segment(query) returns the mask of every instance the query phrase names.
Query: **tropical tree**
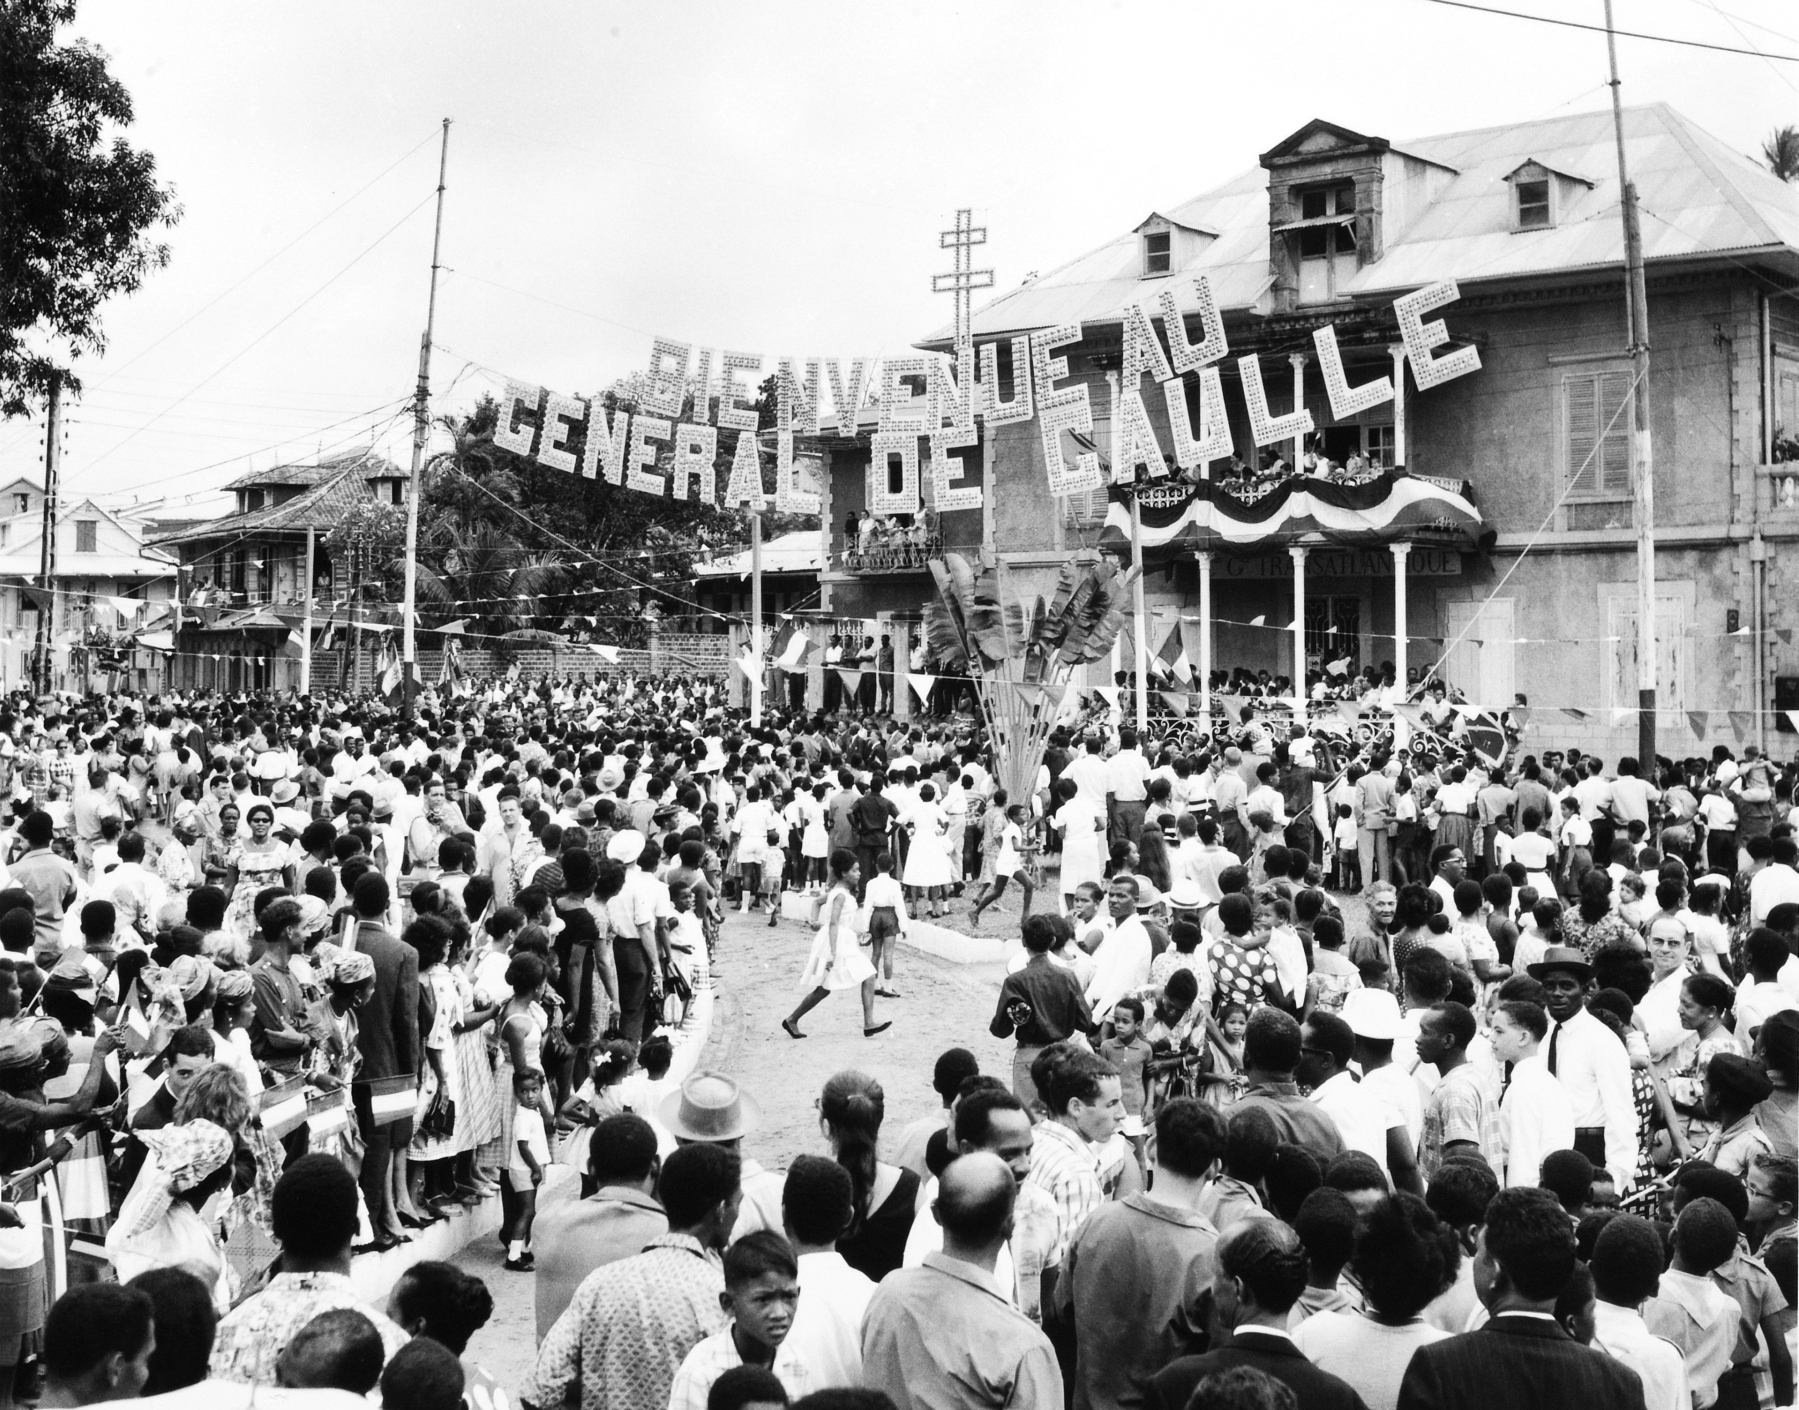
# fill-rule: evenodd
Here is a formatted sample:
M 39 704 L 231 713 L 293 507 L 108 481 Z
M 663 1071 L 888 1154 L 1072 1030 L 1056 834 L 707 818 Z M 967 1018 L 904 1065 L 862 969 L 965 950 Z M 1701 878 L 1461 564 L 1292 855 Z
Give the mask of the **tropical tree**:
M 1764 142 L 1762 148 L 1763 157 L 1770 171 L 1784 182 L 1792 182 L 1799 178 L 1799 127 L 1788 125 L 1774 130 Z
M 120 133 L 134 118 L 130 94 L 107 70 L 105 54 L 82 40 L 59 45 L 56 31 L 75 19 L 75 0 L 0 0 L 0 224 L 0 417 L 23 416 L 58 376 L 75 391 L 80 383 L 66 371 L 69 359 L 106 348 L 99 312 L 106 299 L 135 291 L 147 274 L 167 263 L 168 251 L 150 232 L 174 225 L 180 214 L 171 188 L 157 184 L 153 156 L 133 148 Z
M 1130 610 L 1136 569 L 1121 570 L 1111 557 L 1064 561 L 1053 595 L 1017 595 L 1004 566 L 977 568 L 961 555 L 949 553 L 930 564 L 939 596 L 925 605 L 924 626 L 930 651 L 950 669 L 963 666 L 973 680 L 1008 794 L 1017 800 L 1028 797 L 1074 669 L 1108 655 Z

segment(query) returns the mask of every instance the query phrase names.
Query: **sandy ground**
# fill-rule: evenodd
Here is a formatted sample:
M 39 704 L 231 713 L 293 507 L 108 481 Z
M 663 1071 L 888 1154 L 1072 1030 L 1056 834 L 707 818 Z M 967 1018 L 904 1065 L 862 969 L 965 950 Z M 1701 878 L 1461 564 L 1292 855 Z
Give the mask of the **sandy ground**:
M 936 1056 L 950 1046 L 965 1046 L 975 1053 L 983 1070 L 1008 1077 L 1012 1042 L 993 1038 L 987 1030 L 1003 965 L 958 965 L 900 948 L 894 981 L 900 1000 L 877 1000 L 877 1019 L 892 1018 L 894 1027 L 870 1040 L 863 1037 L 858 996 L 852 991 L 834 994 L 801 1021 L 805 1039 L 795 1042 L 778 1025 L 799 1000 L 798 979 L 811 946 L 813 931 L 791 920 L 770 928 L 766 916 L 731 914 L 726 923 L 716 964 L 718 989 L 713 1026 L 699 1066 L 732 1074 L 762 1107 L 762 1126 L 744 1142 L 745 1154 L 776 1170 L 800 1153 L 826 1153 L 814 1104 L 825 1081 L 835 1072 L 851 1067 L 876 1077 L 886 1093 L 884 1143 L 896 1138 L 907 1124 L 939 1107 L 929 1079 Z M 531 1275 L 506 1272 L 497 1238 L 471 1244 L 456 1261 L 485 1280 L 495 1299 L 494 1318 L 471 1342 L 469 1355 L 511 1389 L 521 1384 L 534 1358 L 535 1326 Z M 991 937 L 1017 933 L 1017 896 L 1009 892 L 1001 906 L 984 912 L 979 933 Z M 1362 920 L 1361 900 L 1338 895 L 1349 929 Z M 1053 873 L 1050 886 L 1036 895 L 1033 911 L 1054 908 Z M 966 931 L 964 900 L 947 924 Z
M 1002 969 L 997 965 L 959 966 L 901 948 L 893 984 L 904 998 L 878 1001 L 877 1019 L 892 1018 L 894 1027 L 870 1040 L 863 1037 L 858 996 L 853 992 L 834 994 L 801 1022 L 806 1039 L 794 1042 L 777 1025 L 799 999 L 797 984 L 814 932 L 793 921 L 769 928 L 765 915 L 731 916 L 726 924 L 717 961 L 718 991 L 713 1026 L 700 1066 L 732 1074 L 762 1107 L 762 1125 L 745 1143 L 745 1155 L 780 1169 L 796 1154 L 825 1152 L 814 1103 L 825 1081 L 835 1072 L 851 1067 L 876 1077 L 886 1095 L 885 1137 L 895 1138 L 908 1122 L 929 1114 L 940 1105 L 929 1083 L 935 1057 L 948 1046 L 970 1047 L 984 1070 L 1008 1074 L 1012 1043 L 995 1039 L 986 1031 Z M 494 1318 L 471 1342 L 468 1355 L 511 1389 L 521 1384 L 534 1358 L 535 1328 L 531 1274 L 505 1272 L 497 1238 L 484 1238 L 464 1249 L 457 1264 L 485 1280 L 495 1299 Z M 1016 910 L 983 916 L 982 934 L 1005 934 L 1018 923 Z

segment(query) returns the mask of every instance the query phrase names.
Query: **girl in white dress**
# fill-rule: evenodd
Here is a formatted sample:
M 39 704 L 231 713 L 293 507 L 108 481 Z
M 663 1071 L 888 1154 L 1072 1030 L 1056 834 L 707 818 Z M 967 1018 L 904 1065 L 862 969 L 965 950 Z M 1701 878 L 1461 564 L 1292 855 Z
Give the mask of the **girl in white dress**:
M 944 841 L 948 825 L 933 784 L 925 783 L 920 786 L 917 802 L 909 809 L 906 820 L 912 825 L 911 838 L 904 869 L 903 882 L 909 894 L 924 891 L 930 917 L 937 918 L 948 913 L 943 903 L 947 890 L 954 882 L 954 872 Z
M 848 849 L 839 848 L 830 855 L 832 888 L 819 904 L 823 920 L 801 979 L 808 991 L 792 1015 L 782 1021 L 782 1028 L 795 1040 L 806 1036 L 797 1029 L 798 1020 L 833 992 L 860 986 L 865 1036 L 873 1036 L 891 1027 L 891 1021 L 874 1022 L 875 967 L 861 951 L 859 936 L 866 928 L 856 898 L 860 875 L 856 855 Z

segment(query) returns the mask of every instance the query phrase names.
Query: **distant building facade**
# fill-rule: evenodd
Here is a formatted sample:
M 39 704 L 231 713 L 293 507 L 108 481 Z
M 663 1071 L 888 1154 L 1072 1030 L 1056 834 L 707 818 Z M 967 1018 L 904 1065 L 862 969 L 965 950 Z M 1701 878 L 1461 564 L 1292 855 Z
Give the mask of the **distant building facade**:
M 1202 336 L 1192 276 L 1207 276 L 1231 346 L 1219 369 L 1240 477 L 1216 460 L 1205 483 L 1159 482 L 1142 497 L 1151 650 L 1176 629 L 1197 662 L 1201 597 L 1211 602 L 1211 663 L 1304 678 L 1331 661 L 1439 672 L 1481 706 L 1503 708 L 1522 692 L 1533 706 L 1527 747 L 1582 746 L 1608 759 L 1635 752 L 1636 660 L 1637 576 L 1629 449 L 1632 415 L 1616 159 L 1609 111 L 1396 143 L 1315 120 L 1262 154 L 1256 167 L 975 310 L 976 346 L 993 345 L 1002 393 L 1011 393 L 1015 338 L 1079 321 L 1064 386 L 1087 386 L 1095 423 L 1090 443 L 1064 435 L 1064 452 L 1111 454 L 1125 310 L 1172 291 L 1190 339 Z M 1625 142 L 1640 197 L 1648 279 L 1655 486 L 1659 752 L 1678 758 L 1785 728 L 1774 707 L 1799 688 L 1799 514 L 1789 450 L 1799 419 L 1799 194 L 1663 105 L 1625 111 Z M 985 426 L 961 460 L 984 505 L 933 516 L 943 547 L 1006 562 L 1022 590 L 1047 591 L 1062 561 L 1085 548 L 1129 556 L 1129 506 L 1106 489 L 1058 500 L 1049 494 L 1038 423 Z M 859 554 L 856 538 L 872 475 L 894 474 L 898 461 L 871 468 L 872 412 L 853 439 L 827 435 L 825 608 L 844 617 L 915 612 L 932 586 L 918 562 Z M 1436 311 L 1455 343 L 1479 349 L 1480 371 L 1421 393 L 1407 370 L 1392 300 L 1443 279 L 1458 281 L 1460 299 Z M 1340 422 L 1332 417 L 1312 334 L 1333 324 L 1350 386 L 1397 375 L 1397 398 Z M 1310 410 L 1317 432 L 1303 445 L 1255 446 L 1236 358 L 1255 353 L 1271 414 Z M 1152 382 L 1143 391 L 1159 447 L 1171 449 L 1169 414 Z M 1357 473 L 1302 476 L 1307 454 Z M 1197 380 L 1182 383 L 1190 426 L 1201 426 Z M 918 345 L 947 351 L 948 329 Z

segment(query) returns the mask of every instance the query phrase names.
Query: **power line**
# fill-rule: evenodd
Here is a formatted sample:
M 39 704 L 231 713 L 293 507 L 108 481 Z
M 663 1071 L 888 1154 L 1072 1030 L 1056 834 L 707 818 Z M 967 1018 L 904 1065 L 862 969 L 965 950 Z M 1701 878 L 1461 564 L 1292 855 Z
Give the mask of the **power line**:
M 113 454 L 177 407 L 271 336 L 395 233 L 420 210 L 434 199 L 434 195 L 428 195 L 304 299 L 191 388 L 129 435 L 116 442 L 70 477 L 71 481 L 91 472 Z
M 1752 48 L 1739 47 L 1637 31 L 1615 29 L 1610 32 L 1618 36 L 1791 63 L 1799 63 L 1799 55 L 1772 54 Z M 1505 9 L 1473 3 L 1469 0 L 1427 0 L 1428 3 L 1603 34 L 1608 32 L 1605 26 Z

